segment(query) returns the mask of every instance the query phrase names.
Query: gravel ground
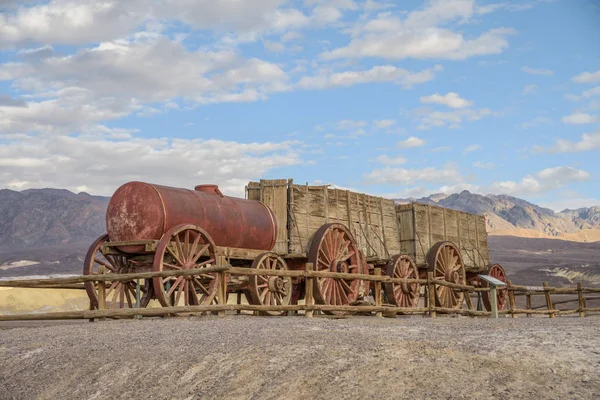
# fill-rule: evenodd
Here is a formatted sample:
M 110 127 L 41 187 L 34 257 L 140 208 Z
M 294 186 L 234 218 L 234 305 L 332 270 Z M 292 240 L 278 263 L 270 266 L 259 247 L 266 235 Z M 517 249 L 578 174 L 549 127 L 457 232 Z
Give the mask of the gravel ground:
M 591 399 L 600 397 L 600 318 L 503 318 L 498 320 L 442 317 L 433 319 L 418 317 L 392 319 L 371 317 L 336 319 L 292 317 L 282 318 L 230 316 L 224 317 L 190 317 L 100 322 L 0 329 L 0 399 L 104 399 L 122 398 L 181 399 L 215 398 L 265 399 L 408 398 L 412 399 L 485 398 Z

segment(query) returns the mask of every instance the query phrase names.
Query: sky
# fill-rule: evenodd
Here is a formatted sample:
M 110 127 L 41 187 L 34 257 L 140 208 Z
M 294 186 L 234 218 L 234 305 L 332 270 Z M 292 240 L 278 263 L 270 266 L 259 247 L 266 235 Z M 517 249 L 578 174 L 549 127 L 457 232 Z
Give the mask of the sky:
M 420 197 L 435 193 L 454 193 L 466 190 L 479 194 L 510 194 L 556 210 L 600 205 L 600 2 L 595 0 L 526 0 L 518 1 L 432 0 L 428 1 L 340 0 L 226 0 L 32 1 L 0 0 L 0 188 L 17 189 L 52 187 L 109 196 L 122 184 L 134 180 L 187 188 L 214 182 L 227 195 L 244 197 L 244 186 L 251 180 L 293 178 L 295 183 L 324 184 L 390 198 Z

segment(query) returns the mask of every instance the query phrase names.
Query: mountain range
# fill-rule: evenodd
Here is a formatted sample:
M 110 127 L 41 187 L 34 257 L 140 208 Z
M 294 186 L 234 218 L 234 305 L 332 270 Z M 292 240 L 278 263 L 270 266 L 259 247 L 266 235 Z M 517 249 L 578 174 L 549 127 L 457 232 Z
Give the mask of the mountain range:
M 64 189 L 30 189 L 19 192 L 3 188 L 0 192 L 0 249 L 24 249 L 34 247 L 52 246 L 76 243 L 89 243 L 105 232 L 105 212 L 110 197 L 93 196 L 83 192 L 77 194 Z M 583 208 L 574 210 L 565 210 L 558 213 L 518 198 L 505 195 L 481 195 L 464 191 L 453 195 L 436 194 L 418 199 L 395 199 L 397 203 L 413 201 L 441 206 L 486 216 L 488 231 L 491 235 L 555 238 L 577 241 L 600 241 L 600 207 Z
M 463 191 L 463 192 L 449 195 L 441 194 L 435 194 L 424 198 L 395 199 L 396 203 L 416 202 L 441 206 L 466 212 L 485 215 L 488 231 L 492 235 L 502 235 L 535 238 L 556 238 L 574 241 L 587 242 L 600 241 L 600 207 L 581 208 L 573 210 L 567 209 L 557 213 L 549 208 L 544 208 L 519 198 L 506 195 L 481 195 Z

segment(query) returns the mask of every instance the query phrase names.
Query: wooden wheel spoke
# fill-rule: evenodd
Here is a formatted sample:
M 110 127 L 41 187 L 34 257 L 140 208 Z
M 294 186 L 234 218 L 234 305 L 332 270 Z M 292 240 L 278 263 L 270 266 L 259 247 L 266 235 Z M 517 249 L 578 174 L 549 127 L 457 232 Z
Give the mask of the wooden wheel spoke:
M 179 237 L 179 235 L 174 236 L 177 253 L 178 255 L 180 260 L 184 263 L 188 261 L 185 254 L 183 250 L 181 241 Z
M 195 283 L 193 280 L 190 283 L 192 291 L 191 289 L 190 291 L 193 305 L 199 305 L 200 303 L 198 296 L 196 292 L 194 284 Z
M 94 262 L 98 263 L 98 264 L 102 265 L 107 268 L 113 272 L 116 272 L 116 270 L 113 265 L 108 262 L 103 261 L 98 259 L 99 258 L 94 258 Z
M 180 266 L 184 266 L 184 262 L 183 262 L 172 248 L 171 246 L 167 246 L 166 249 L 171 255 Z
M 206 287 L 196 278 L 194 276 L 193 280 L 197 287 L 201 290 L 207 295 L 211 294 L 210 293 Z
M 198 259 L 204 254 L 209 247 L 211 243 L 207 243 L 202 247 L 200 249 L 194 256 L 191 260 L 191 262 L 196 263 L 197 263 Z M 202 265 L 209 262 L 205 262 L 200 264 L 198 265 Z M 208 261 L 214 261 L 212 258 Z
M 177 288 L 183 279 L 183 278 L 181 275 L 179 278 L 178 276 L 167 293 L 168 297 L 169 295 L 170 297 Z
M 355 254 L 355 252 L 354 250 L 341 257 L 343 258 L 338 259 L 338 261 L 343 262 L 347 260 Z
M 216 262 L 215 261 L 212 257 L 211 259 L 207 260 L 195 265 L 195 266 L 196 269 L 200 268 L 204 265 L 212 263 Z
M 331 262 L 330 254 L 329 256 L 322 247 L 321 249 L 320 247 L 319 252 L 322 256 L 322 258 L 319 258 L 319 261 L 324 263 L 325 265 L 329 266 L 329 265 Z
M 172 269 L 179 270 L 183 269 L 181 268 L 183 267 L 172 264 L 168 263 L 164 262 L 166 263 L 163 263 L 163 265 Z

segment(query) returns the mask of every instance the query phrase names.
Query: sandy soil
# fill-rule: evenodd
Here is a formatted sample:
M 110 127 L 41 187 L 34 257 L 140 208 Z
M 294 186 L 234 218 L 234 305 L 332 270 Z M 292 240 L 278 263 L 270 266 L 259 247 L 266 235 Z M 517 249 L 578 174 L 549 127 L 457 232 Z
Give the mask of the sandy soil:
M 590 399 L 600 397 L 600 317 L 580 318 L 480 319 L 440 317 L 434 320 L 420 317 L 390 319 L 369 317 L 336 320 L 317 318 L 310 320 L 300 317 L 276 318 L 241 316 L 133 320 L 4 329 L 0 331 L 0 399 L 96 399 L 113 398 L 192 399 L 203 398 L 276 399 L 390 398 L 433 399 L 495 398 Z

